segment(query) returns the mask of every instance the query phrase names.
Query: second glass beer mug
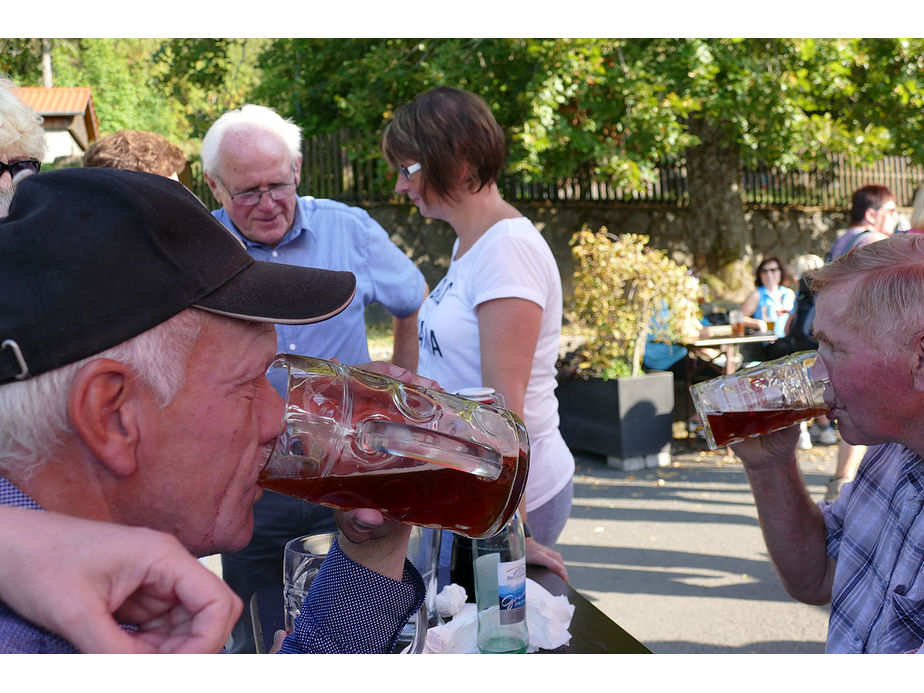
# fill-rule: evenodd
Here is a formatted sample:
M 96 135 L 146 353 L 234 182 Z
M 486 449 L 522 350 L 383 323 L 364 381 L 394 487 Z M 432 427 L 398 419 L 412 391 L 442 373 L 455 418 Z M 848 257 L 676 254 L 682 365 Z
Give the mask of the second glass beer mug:
M 788 427 L 798 422 L 826 415 L 830 409 L 824 398 L 828 377 L 822 361 L 814 351 L 804 351 L 763 363 L 730 375 L 721 376 L 690 387 L 693 403 L 702 421 L 708 447 L 712 449 Z
M 525 426 L 514 412 L 439 391 L 423 388 L 331 361 L 282 353 L 270 368 L 269 379 L 285 378 L 287 395 L 284 428 L 258 481 L 263 488 L 340 509 L 376 508 L 392 518 L 410 524 L 447 529 L 475 538 L 492 535 L 508 522 L 522 496 L 528 470 L 529 446 Z

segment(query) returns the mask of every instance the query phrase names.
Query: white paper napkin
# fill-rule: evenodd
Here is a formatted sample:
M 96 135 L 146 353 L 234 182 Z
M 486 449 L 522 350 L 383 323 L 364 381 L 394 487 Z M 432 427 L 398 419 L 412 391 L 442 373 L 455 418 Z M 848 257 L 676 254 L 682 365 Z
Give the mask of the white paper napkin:
M 574 608 L 564 595 L 554 596 L 533 580 L 526 578 L 526 609 L 529 640 L 528 652 L 534 652 L 540 649 L 554 649 L 569 642 L 571 637 L 569 630 Z M 452 617 L 446 624 L 428 629 L 424 653 L 477 653 L 477 608 L 475 604 L 459 601 L 460 591 L 463 596 L 465 588 L 452 584 L 445 587 L 436 598 L 437 608 L 443 618 Z

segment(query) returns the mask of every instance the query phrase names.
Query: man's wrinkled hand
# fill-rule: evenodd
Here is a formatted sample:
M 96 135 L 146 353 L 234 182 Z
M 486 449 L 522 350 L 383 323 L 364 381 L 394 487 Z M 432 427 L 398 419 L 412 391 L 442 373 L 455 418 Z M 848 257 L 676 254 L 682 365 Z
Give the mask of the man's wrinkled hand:
M 796 425 L 785 429 L 736 443 L 731 444 L 732 451 L 740 458 L 747 469 L 753 471 L 759 471 L 788 464 L 795 458 L 800 427 Z

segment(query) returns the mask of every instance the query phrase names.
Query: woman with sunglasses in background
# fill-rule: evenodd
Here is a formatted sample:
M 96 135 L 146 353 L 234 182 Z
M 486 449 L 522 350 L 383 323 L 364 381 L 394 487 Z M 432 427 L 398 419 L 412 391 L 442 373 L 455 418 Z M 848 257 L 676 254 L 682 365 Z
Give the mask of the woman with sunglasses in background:
M 0 74 L 0 218 L 7 216 L 15 187 L 22 179 L 39 171 L 45 152 L 45 137 L 41 116 L 18 100 L 11 91 L 15 83 Z
M 523 417 L 530 438 L 530 468 L 520 514 L 527 527 L 527 562 L 545 565 L 567 580 L 562 557 L 553 547 L 570 514 L 574 460 L 558 429 L 558 404 L 554 393 L 562 316 L 561 276 L 550 248 L 532 223 L 501 197 L 496 183 L 506 156 L 504 134 L 483 98 L 464 90 L 442 87 L 424 93 L 396 112 L 383 135 L 383 155 L 398 173 L 395 191 L 408 196 L 423 216 L 446 221 L 457 233 L 447 274 L 424 302 L 418 317 L 419 374 L 434 379 L 447 391 L 489 385 L 504 397 L 506 407 Z M 443 543 L 441 563 L 447 566 L 448 552 Z
M 764 344 L 765 359 L 777 358 L 793 351 L 791 342 L 787 337 L 786 327 L 795 305 L 795 292 L 785 284 L 788 278 L 783 265 L 777 257 L 769 256 L 764 258 L 758 266 L 755 275 L 756 288 L 741 306 L 745 327 L 755 329 L 761 332 L 771 332 L 776 335 L 777 341 Z

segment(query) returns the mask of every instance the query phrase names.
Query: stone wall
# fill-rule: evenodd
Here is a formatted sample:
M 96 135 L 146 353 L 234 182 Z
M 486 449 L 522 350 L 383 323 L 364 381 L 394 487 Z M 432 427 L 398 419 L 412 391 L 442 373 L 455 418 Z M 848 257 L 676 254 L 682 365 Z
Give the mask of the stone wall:
M 538 203 L 521 203 L 516 206 L 534 222 L 547 240 L 559 263 L 566 297 L 569 293 L 572 264 L 569 243 L 572 234 L 586 224 L 593 230 L 605 225 L 612 233 L 628 232 L 649 235 L 653 246 L 667 250 L 676 261 L 690 265 L 692 260 L 687 241 L 687 209 L 662 205 L 577 203 L 549 205 Z M 767 254 L 779 256 L 786 263 L 799 254 L 810 253 L 824 256 L 838 232 L 846 226 L 845 212 L 820 208 L 798 207 L 753 207 L 745 210 L 750 234 L 747 245 L 750 256 L 742 258 L 749 266 Z M 415 260 L 432 288 L 445 273 L 455 234 L 445 222 L 423 218 L 412 204 L 374 204 L 367 206 L 368 211 L 392 234 L 392 238 Z

